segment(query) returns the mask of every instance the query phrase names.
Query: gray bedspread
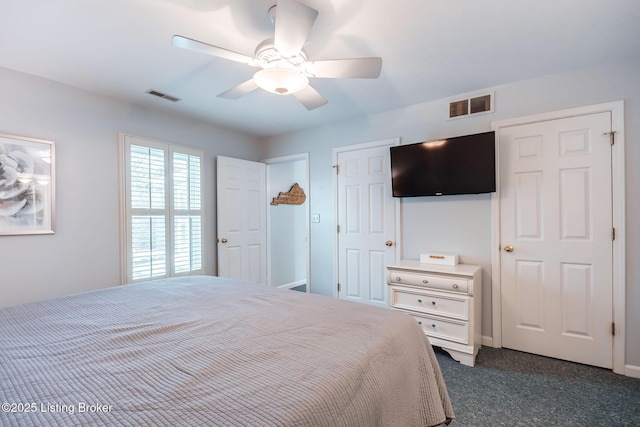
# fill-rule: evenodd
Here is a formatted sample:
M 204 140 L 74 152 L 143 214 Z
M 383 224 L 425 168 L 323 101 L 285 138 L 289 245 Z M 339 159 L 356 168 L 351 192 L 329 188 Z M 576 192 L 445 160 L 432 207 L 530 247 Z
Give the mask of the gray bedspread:
M 452 407 L 432 348 L 414 320 L 406 314 L 346 301 L 208 276 L 146 282 L 0 309 L 0 426 L 73 426 L 77 425 L 146 426 L 434 426 L 453 417 Z

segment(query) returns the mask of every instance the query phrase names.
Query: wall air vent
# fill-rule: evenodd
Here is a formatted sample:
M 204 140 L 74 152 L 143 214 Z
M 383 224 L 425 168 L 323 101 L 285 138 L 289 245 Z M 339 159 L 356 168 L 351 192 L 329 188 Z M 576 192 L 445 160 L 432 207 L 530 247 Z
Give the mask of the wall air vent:
M 179 98 L 168 95 L 158 91 L 152 90 L 148 90 L 146 93 L 174 102 L 176 102 L 180 100 Z
M 493 93 L 491 93 L 449 102 L 449 118 L 456 118 L 482 113 L 489 113 L 494 111 Z

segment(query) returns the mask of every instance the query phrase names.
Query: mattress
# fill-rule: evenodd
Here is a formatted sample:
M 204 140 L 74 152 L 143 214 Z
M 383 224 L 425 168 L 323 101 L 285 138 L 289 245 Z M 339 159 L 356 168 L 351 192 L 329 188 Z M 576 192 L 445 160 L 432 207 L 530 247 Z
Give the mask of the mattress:
M 198 276 L 160 280 L 123 286 L 0 309 L 0 426 L 80 426 L 91 425 L 128 426 L 424 426 L 439 425 L 455 416 L 433 349 L 415 321 L 404 313 L 336 299 L 210 276 Z

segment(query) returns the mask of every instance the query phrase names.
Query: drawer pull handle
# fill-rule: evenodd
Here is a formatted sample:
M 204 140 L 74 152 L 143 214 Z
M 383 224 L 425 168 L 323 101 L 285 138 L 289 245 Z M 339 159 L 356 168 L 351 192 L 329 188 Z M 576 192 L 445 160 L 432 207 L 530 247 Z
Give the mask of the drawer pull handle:
M 396 281 L 399 282 L 401 281 L 401 278 L 400 277 L 396 277 Z
M 431 326 L 434 330 L 436 328 L 436 324 L 432 324 Z
M 432 301 L 432 305 L 435 306 L 436 305 L 436 301 Z
M 422 325 L 422 321 L 418 321 L 418 324 L 421 325 Z
M 421 301 L 423 300 L 419 299 L 416 301 L 421 304 L 423 302 Z
M 456 289 L 460 288 L 459 287 L 459 285 L 457 284 L 453 284 L 453 288 Z
M 429 283 L 428 280 L 424 279 L 422 282 L 425 284 L 428 284 Z

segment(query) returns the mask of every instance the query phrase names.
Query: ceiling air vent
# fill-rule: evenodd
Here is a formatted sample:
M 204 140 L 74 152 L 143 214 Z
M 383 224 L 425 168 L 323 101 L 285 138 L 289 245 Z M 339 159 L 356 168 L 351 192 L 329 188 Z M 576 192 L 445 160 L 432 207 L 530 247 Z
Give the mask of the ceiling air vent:
M 449 118 L 454 118 L 467 116 L 480 113 L 493 112 L 493 93 L 483 95 L 455 101 L 449 103 Z
M 176 102 L 180 100 L 179 98 L 168 95 L 158 91 L 152 90 L 148 90 L 146 93 L 174 102 Z

